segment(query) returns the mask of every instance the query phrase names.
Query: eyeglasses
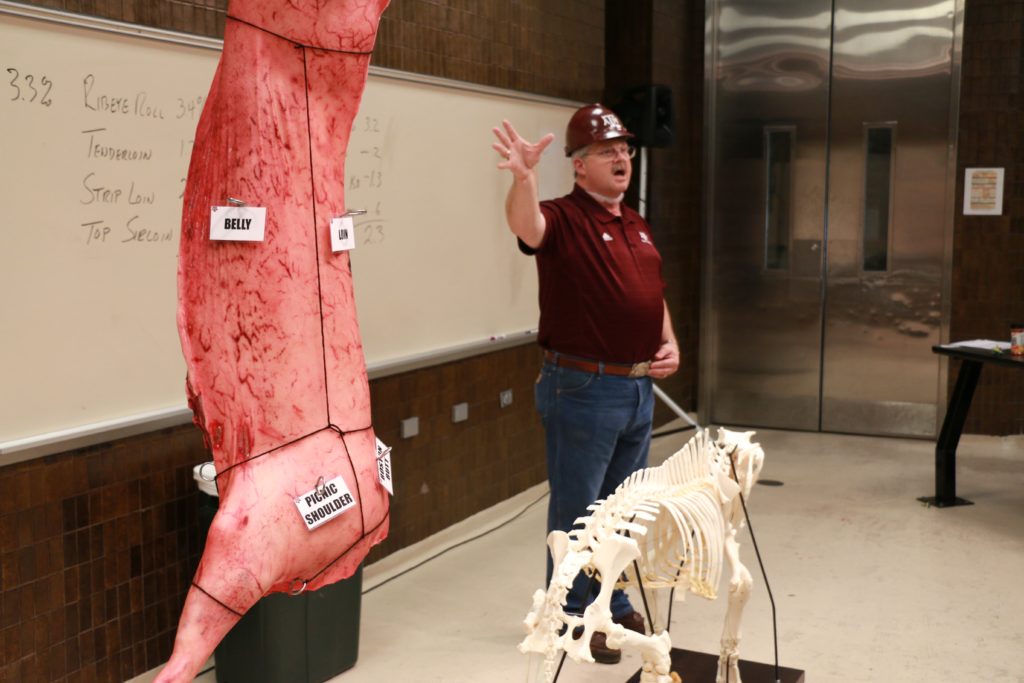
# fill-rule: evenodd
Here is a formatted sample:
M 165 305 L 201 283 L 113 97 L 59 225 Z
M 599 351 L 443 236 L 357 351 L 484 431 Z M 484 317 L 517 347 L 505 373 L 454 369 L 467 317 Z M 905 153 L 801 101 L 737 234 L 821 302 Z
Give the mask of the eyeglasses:
M 636 148 L 626 145 L 611 147 L 595 152 L 588 152 L 587 156 L 595 156 L 603 161 L 611 161 L 619 157 L 620 155 L 630 159 L 634 158 L 636 154 Z

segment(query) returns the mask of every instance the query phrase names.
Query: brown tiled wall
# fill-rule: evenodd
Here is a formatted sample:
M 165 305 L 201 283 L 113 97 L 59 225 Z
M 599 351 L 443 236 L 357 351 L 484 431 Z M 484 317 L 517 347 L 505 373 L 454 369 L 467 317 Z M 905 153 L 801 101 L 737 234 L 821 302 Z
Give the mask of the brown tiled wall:
M 187 425 L 0 468 L 0 683 L 123 681 L 162 664 L 169 657 L 181 604 L 199 558 L 198 495 L 190 468 L 209 458 L 197 428 Z M 381 558 L 544 480 L 545 474 L 542 439 L 533 407 L 533 385 L 541 359 L 534 345 L 528 345 L 370 382 L 374 422 L 378 436 L 392 448 L 395 486 L 389 539 L 373 550 L 368 561 Z M 399 420 L 419 416 L 420 435 L 409 440 L 398 437 Z M 470 419 L 457 424 L 451 422 L 452 405 L 467 401 Z M 499 392 L 512 388 L 514 400 L 511 407 L 499 408 Z
M 590 101 L 599 98 L 603 88 L 604 46 L 604 0 L 393 0 L 381 19 L 373 61 L 374 65 L 568 99 Z M 30 0 L 29 4 L 171 30 L 221 38 L 223 31 L 227 0 Z
M 123 681 L 162 663 L 168 655 L 185 590 L 198 559 L 195 486 L 191 482 L 191 466 L 204 459 L 200 434 L 189 425 L 0 468 L 0 681 L 16 683 L 63 681 Z
M 197 429 L 187 425 L 0 468 L 0 683 L 124 681 L 163 663 L 169 656 L 180 608 L 198 559 L 197 494 L 190 467 L 209 458 Z M 395 489 L 390 537 L 370 554 L 371 561 L 419 540 L 544 479 L 542 437 L 531 398 L 540 355 L 529 345 L 370 382 L 375 426 L 382 439 L 394 448 Z M 394 0 L 383 19 L 374 60 L 377 65 L 580 100 L 598 99 L 603 86 L 604 4 L 601 0 L 558 1 Z M 37 5 L 217 37 L 222 34 L 225 3 L 121 0 L 40 0 Z M 421 435 L 405 441 L 398 436 L 399 420 L 415 415 L 420 418 Z M 452 404 L 469 402 L 469 421 L 454 425 L 449 418 Z M 498 393 L 511 387 L 515 396 L 512 407 L 499 409 Z
M 657 236 L 665 263 L 666 297 L 679 341 L 681 358 L 680 371 L 671 381 L 659 383 L 682 408 L 692 410 L 697 408 L 697 387 L 700 293 L 701 216 L 703 195 L 702 153 L 704 2 L 677 2 L 673 0 L 655 0 L 653 4 L 653 82 L 672 87 L 675 138 L 672 147 L 652 152 L 651 166 L 650 207 L 652 218 L 660 231 Z
M 499 87 L 577 100 L 590 100 L 599 97 L 603 86 L 604 40 L 604 0 L 489 0 L 393 0 L 382 20 L 373 62 L 382 66 Z
M 631 87 L 654 84 L 670 87 L 672 95 L 674 140 L 670 147 L 649 150 L 648 217 L 663 260 L 663 273 L 666 283 L 665 295 L 680 345 L 680 373 L 658 384 L 679 406 L 689 410 L 696 409 L 699 331 L 701 210 L 702 200 L 702 120 L 704 7 L 702 2 L 682 3 L 671 0 L 608 0 L 606 27 L 606 101 L 613 106 Z M 658 424 L 676 417 L 659 401 L 655 420 Z M 628 197 L 635 203 L 637 194 L 635 187 Z M 635 180 L 639 178 L 638 163 L 634 161 Z
M 75 13 L 132 23 L 163 29 L 220 38 L 223 34 L 226 0 L 15 0 L 30 4 Z
M 396 482 L 389 538 L 370 553 L 370 562 L 421 539 L 546 479 L 542 435 L 533 405 L 533 389 L 541 361 L 538 349 L 531 344 L 434 368 L 376 380 L 371 385 L 374 424 L 379 438 L 394 449 L 393 463 Z M 419 417 L 420 435 L 411 439 L 399 438 L 400 420 L 413 416 Z M 469 420 L 455 424 L 451 422 L 452 406 L 462 402 L 469 403 Z M 505 409 L 499 407 L 499 392 L 512 388 L 513 404 Z
M 1024 75 L 1024 4 L 1018 0 L 971 0 L 966 3 L 962 84 L 960 105 L 958 177 L 953 259 L 951 339 L 1008 339 L 1010 323 L 1024 322 L 1024 93 L 1021 86 Z M 972 433 L 1024 434 L 1024 375 L 1011 369 L 985 366 L 964 428 Z M 962 205 L 964 168 L 981 166 L 1005 167 L 1004 212 L 1002 216 L 962 216 Z M 954 363 L 950 368 L 950 392 L 958 368 Z

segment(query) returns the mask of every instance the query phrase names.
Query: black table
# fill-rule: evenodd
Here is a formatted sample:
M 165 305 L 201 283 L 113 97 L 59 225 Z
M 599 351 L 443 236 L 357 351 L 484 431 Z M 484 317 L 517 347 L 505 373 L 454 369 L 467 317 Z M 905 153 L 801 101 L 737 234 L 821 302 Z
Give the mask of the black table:
M 957 447 L 976 386 L 984 363 L 988 363 L 1024 369 L 1024 356 L 1012 356 L 1008 350 L 1000 353 L 975 347 L 932 346 L 933 352 L 951 357 L 962 361 L 954 389 L 950 397 L 948 407 L 936 446 L 935 465 L 935 496 L 917 498 L 938 508 L 973 504 L 972 502 L 956 496 L 955 463 Z

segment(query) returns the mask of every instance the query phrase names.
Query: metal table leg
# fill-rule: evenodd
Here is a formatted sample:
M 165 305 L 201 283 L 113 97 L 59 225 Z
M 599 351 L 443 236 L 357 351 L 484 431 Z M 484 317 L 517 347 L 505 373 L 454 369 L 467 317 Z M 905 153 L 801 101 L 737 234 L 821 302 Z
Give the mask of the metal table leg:
M 970 501 L 956 496 L 956 451 L 972 398 L 980 376 L 982 365 L 981 361 L 963 360 L 958 375 L 936 446 L 935 467 L 935 497 L 919 497 L 918 500 L 940 508 L 974 504 Z

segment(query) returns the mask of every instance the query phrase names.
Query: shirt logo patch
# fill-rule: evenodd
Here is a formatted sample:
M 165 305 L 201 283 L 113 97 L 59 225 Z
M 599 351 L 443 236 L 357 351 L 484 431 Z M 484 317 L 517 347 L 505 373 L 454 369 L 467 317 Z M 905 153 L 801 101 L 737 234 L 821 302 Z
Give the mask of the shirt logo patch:
M 613 237 L 608 233 L 607 232 L 603 233 L 602 238 L 604 241 L 609 242 L 613 241 Z
M 642 242 L 646 244 L 650 244 L 649 238 L 648 237 L 646 233 L 642 231 L 639 231 L 639 235 Z

